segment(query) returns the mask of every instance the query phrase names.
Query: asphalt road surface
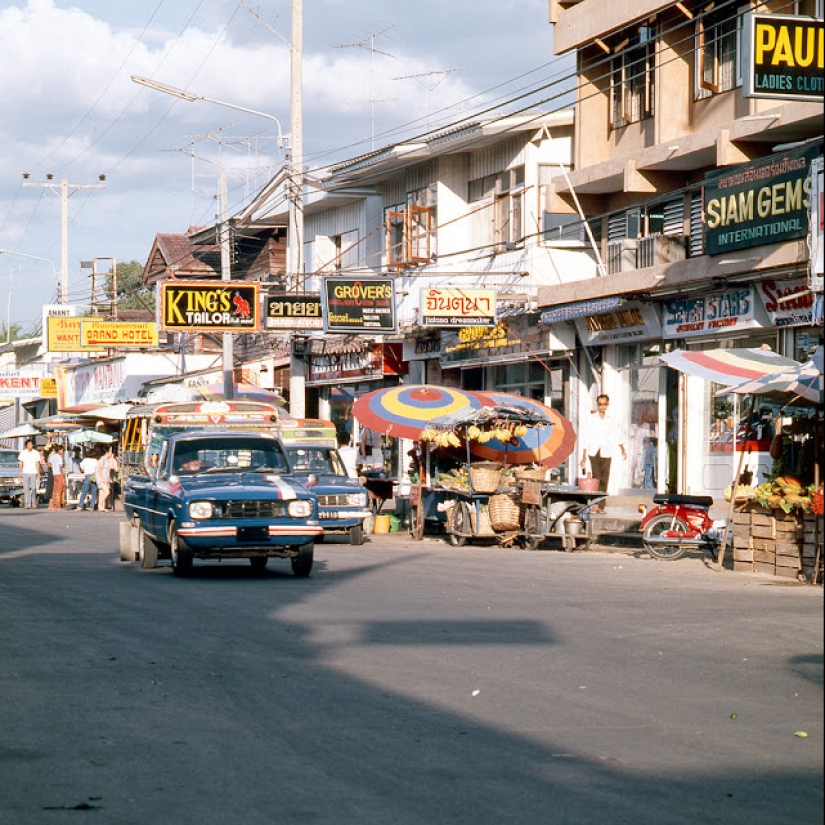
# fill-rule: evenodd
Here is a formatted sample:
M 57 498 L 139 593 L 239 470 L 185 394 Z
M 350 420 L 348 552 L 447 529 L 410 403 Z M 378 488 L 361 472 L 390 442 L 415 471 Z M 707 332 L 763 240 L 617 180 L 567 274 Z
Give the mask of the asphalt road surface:
M 740 573 L 716 573 L 696 557 L 666 564 L 632 554 L 533 552 L 485 547 L 451 548 L 437 538 L 414 543 L 401 533 L 373 537 L 360 548 L 338 541 L 317 546 L 313 576 L 296 580 L 287 561 L 274 560 L 262 576 L 240 562 L 196 566 L 192 579 L 175 580 L 168 565 L 149 572 L 118 560 L 118 526 L 123 514 L 0 510 L 0 824 L 17 825 L 88 822 L 145 825 L 295 823 L 317 825 L 653 824 L 804 825 L 823 822 L 823 589 Z

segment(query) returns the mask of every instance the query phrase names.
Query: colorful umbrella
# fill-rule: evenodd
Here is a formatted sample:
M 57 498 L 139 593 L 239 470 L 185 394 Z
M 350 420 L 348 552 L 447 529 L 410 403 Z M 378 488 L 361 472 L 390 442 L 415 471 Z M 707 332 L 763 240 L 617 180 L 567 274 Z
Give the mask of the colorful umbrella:
M 756 348 L 733 348 L 729 349 L 694 350 L 689 351 L 679 350 L 663 354 L 659 357 L 665 364 L 683 373 L 700 377 L 718 384 L 729 386 L 735 385 L 792 367 L 799 367 L 798 362 L 780 355 L 768 349 Z
M 352 414 L 364 426 L 371 430 L 395 437 L 418 439 L 421 431 L 427 427 L 433 419 L 465 409 L 472 410 L 480 409 L 485 402 L 475 394 L 449 387 L 421 385 L 402 385 L 370 392 L 360 397 L 353 403 Z
M 261 387 L 244 383 L 234 383 L 233 388 L 233 400 L 244 400 L 270 403 L 286 407 L 286 401 L 278 394 Z M 224 383 L 214 383 L 196 389 L 205 400 L 224 400 Z
M 729 388 L 716 394 L 721 395 L 728 393 L 756 395 L 785 404 L 793 403 L 823 405 L 823 348 L 819 347 L 809 361 L 803 364 L 797 364 L 792 368 L 788 368 Z
M 79 430 L 70 434 L 67 439 L 70 445 L 85 443 L 111 443 L 115 440 L 114 436 L 94 430 L 88 429 Z
M 520 437 L 514 436 L 517 444 L 505 444 L 496 438 L 485 443 L 470 441 L 470 452 L 481 458 L 513 464 L 525 464 L 536 463 L 548 468 L 558 467 L 575 449 L 576 434 L 572 423 L 554 409 L 538 401 L 512 394 L 495 392 L 479 392 L 474 394 L 482 400 L 487 407 L 505 405 L 523 410 L 533 418 L 537 417 L 544 422 L 528 426 L 527 435 Z

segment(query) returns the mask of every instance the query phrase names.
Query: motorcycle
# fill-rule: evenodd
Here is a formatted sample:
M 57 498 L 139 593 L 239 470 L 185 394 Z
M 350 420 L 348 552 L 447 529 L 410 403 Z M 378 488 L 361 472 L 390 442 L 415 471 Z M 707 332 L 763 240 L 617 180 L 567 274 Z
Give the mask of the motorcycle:
M 715 561 L 726 525 L 726 521 L 713 521 L 708 512 L 713 503 L 713 497 L 676 494 L 656 494 L 653 498 L 654 507 L 649 510 L 645 509 L 639 529 L 643 534 L 643 546 L 652 557 L 662 560 L 676 560 L 684 556 L 689 549 L 700 549 L 709 552 Z

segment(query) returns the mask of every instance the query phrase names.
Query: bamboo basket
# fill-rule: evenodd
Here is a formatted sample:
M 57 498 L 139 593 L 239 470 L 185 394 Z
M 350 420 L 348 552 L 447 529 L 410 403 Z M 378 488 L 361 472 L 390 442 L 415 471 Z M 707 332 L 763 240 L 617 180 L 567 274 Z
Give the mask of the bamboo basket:
M 495 493 L 498 489 L 501 480 L 502 470 L 483 467 L 471 466 L 469 472 L 470 482 L 473 490 L 479 493 L 486 494 Z
M 543 468 L 527 468 L 517 467 L 514 471 L 516 479 L 520 481 L 545 481 L 546 477 L 546 470 Z
M 519 530 L 521 523 L 521 509 L 518 503 L 507 494 L 490 496 L 488 510 L 492 528 L 498 532 Z

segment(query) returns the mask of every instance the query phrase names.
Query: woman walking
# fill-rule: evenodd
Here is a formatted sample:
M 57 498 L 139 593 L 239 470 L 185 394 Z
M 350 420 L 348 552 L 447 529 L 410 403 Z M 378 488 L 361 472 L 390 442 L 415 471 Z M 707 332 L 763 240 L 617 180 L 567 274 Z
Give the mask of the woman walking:
M 52 475 L 52 493 L 48 507 L 49 510 L 60 510 L 64 509 L 65 503 L 65 480 L 64 449 L 63 445 L 56 445 L 50 453 L 48 459 Z

